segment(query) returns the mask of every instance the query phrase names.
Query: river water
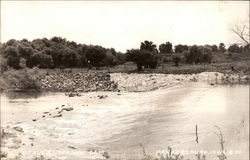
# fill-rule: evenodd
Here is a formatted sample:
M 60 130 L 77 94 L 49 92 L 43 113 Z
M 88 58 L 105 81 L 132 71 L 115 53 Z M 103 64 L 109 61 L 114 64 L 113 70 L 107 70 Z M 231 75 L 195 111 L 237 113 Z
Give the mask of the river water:
M 248 159 L 249 153 L 249 85 L 218 85 L 212 86 L 205 83 L 190 83 L 169 88 L 148 92 L 119 93 L 111 92 L 103 92 L 83 93 L 81 97 L 68 97 L 63 93 L 55 93 L 51 92 L 43 93 L 1 93 L 1 118 L 2 126 L 19 126 L 23 128 L 25 134 L 21 136 L 25 145 L 11 152 L 60 150 L 63 151 L 85 151 L 90 149 L 103 150 L 108 152 L 111 158 L 128 159 L 138 159 L 142 157 L 143 153 L 142 145 L 146 153 L 154 156 L 158 153 L 165 153 L 170 145 L 173 150 L 182 152 L 185 158 L 191 158 L 196 159 L 193 151 L 197 150 L 211 152 L 205 155 L 211 159 L 218 159 L 217 155 L 220 150 L 220 141 L 214 132 L 218 133 L 218 129 L 215 125 L 220 127 L 225 142 L 224 145 L 227 152 L 228 159 Z M 77 154 L 70 154 L 66 153 L 50 153 L 51 158 L 52 156 L 62 159 L 82 159 L 83 155 Z M 57 111 L 56 107 L 61 107 L 62 105 L 74 107 L 73 111 L 63 112 L 62 117 L 53 118 Z M 34 137 L 33 146 L 26 145 L 30 143 L 29 137 Z M 97 95 L 107 95 L 106 99 L 99 99 Z M 198 144 L 196 141 L 195 126 L 197 125 Z M 42 116 L 44 112 L 49 112 L 51 115 Z

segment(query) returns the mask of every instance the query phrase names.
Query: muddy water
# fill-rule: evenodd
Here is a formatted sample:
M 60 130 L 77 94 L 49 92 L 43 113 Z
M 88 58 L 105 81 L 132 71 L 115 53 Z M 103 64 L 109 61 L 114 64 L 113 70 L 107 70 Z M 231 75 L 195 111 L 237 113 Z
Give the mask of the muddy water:
M 228 153 L 228 159 L 248 159 L 249 137 L 249 85 L 236 85 L 232 86 L 226 85 L 211 86 L 204 83 L 191 83 L 149 92 L 135 93 L 116 93 L 108 92 L 86 93 L 79 97 L 68 97 L 63 93 L 23 93 L 1 94 L 1 118 L 2 126 L 18 126 L 23 128 L 24 134 L 20 135 L 23 145 L 17 149 L 9 149 L 13 153 L 25 153 L 25 151 L 40 151 L 48 157 L 55 157 L 61 159 L 82 159 L 84 156 L 90 158 L 95 156 L 87 155 L 86 150 L 92 149 L 103 151 L 107 151 L 112 158 L 132 158 L 137 159 L 142 157 L 142 149 L 139 144 L 143 145 L 147 153 L 154 156 L 159 152 L 164 153 L 170 145 L 176 151 L 182 151 L 186 158 L 196 158 L 192 151 L 198 150 L 212 152 L 206 156 L 216 160 L 216 152 L 220 150 L 219 138 L 214 134 L 219 130 L 214 126 L 216 125 L 220 127 L 225 141 L 224 145 Z M 63 112 L 61 117 L 52 118 L 58 113 L 56 107 L 60 108 L 62 105 L 74 107 L 73 111 Z M 198 128 L 198 143 L 196 142 L 195 129 L 196 124 Z M 97 95 L 107 95 L 108 97 L 104 99 L 99 99 Z M 42 116 L 44 112 L 49 112 L 51 115 Z M 58 150 L 63 152 L 54 152 Z M 32 136 L 33 140 L 29 140 Z M 75 153 L 71 153 L 72 149 Z M 45 151 L 52 151 L 48 153 Z

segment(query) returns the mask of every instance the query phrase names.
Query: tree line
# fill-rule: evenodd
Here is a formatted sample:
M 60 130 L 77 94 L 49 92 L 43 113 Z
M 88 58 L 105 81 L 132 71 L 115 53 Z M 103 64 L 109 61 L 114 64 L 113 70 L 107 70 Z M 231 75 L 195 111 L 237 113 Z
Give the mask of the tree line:
M 241 46 L 234 44 L 226 48 L 224 43 L 220 43 L 219 45 L 206 45 L 202 46 L 194 45 L 191 46 L 179 44 L 174 46 L 169 42 L 160 44 L 159 47 L 151 41 L 147 41 L 141 42 L 139 49 L 130 49 L 126 51 L 126 53 L 117 52 L 114 48 L 107 48 L 96 45 L 92 45 L 78 44 L 73 41 L 69 41 L 64 38 L 58 37 L 54 37 L 50 39 L 45 38 L 29 41 L 26 39 L 18 40 L 12 39 L 0 45 L 1 71 L 9 68 L 19 69 L 27 67 L 31 68 L 35 67 L 42 68 L 77 68 L 96 67 L 96 69 L 105 66 L 111 67 L 117 65 L 122 64 L 128 61 L 133 61 L 137 66 L 138 70 L 145 68 L 156 68 L 159 60 L 166 55 L 171 55 L 173 63 L 177 66 L 181 61 L 190 64 L 211 63 L 213 58 L 212 53 L 224 53 L 226 52 L 241 53 L 250 51 L 250 45 Z
M 50 39 L 44 38 L 40 39 L 36 39 L 32 41 L 28 41 L 27 39 L 23 39 L 19 41 L 14 39 L 9 40 L 5 43 L 1 44 L 0 48 L 0 52 L 2 67 L 4 64 L 11 68 L 18 69 L 26 67 L 33 68 L 33 67 L 44 68 L 51 68 L 49 69 L 58 68 L 80 68 L 93 66 L 98 68 L 102 66 L 112 66 L 120 64 L 125 62 L 125 55 L 120 52 L 118 52 L 113 48 L 105 48 L 101 46 L 96 45 L 92 45 L 78 44 L 72 41 L 68 41 L 64 38 L 58 37 L 54 37 Z

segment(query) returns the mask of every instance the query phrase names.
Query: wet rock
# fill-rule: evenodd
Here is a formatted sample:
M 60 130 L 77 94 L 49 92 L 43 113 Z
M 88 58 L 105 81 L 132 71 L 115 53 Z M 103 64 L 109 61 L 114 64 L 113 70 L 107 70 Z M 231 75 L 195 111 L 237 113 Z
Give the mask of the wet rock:
M 72 146 L 68 146 L 68 148 L 74 149 L 78 149 L 77 148 Z
M 53 118 L 62 117 L 62 114 L 57 115 L 53 116 Z
M 74 109 L 71 107 L 66 107 L 68 108 L 64 108 L 60 111 L 66 110 L 64 111 L 72 111 Z
M 110 154 L 109 156 L 108 152 L 104 151 L 102 154 L 102 156 L 106 158 L 106 159 L 110 158 Z
M 28 138 L 33 141 L 34 141 L 35 138 L 31 137 Z
M 100 98 L 98 99 L 103 99 L 109 97 L 106 95 L 100 95 L 96 96 Z
M 23 129 L 23 128 L 16 126 L 17 127 L 13 127 L 13 129 L 19 132 L 24 132 Z

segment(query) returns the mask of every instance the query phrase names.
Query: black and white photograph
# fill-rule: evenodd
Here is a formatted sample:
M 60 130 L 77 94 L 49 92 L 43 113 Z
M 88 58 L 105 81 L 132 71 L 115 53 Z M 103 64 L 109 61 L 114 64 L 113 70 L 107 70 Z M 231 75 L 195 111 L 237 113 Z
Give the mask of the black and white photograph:
M 164 160 L 249 160 L 249 104 L 250 94 L 250 1 L 232 1 L 228 0 L 204 1 L 134 0 L 20 0 L 0 0 L 0 116 L 1 160 Z

